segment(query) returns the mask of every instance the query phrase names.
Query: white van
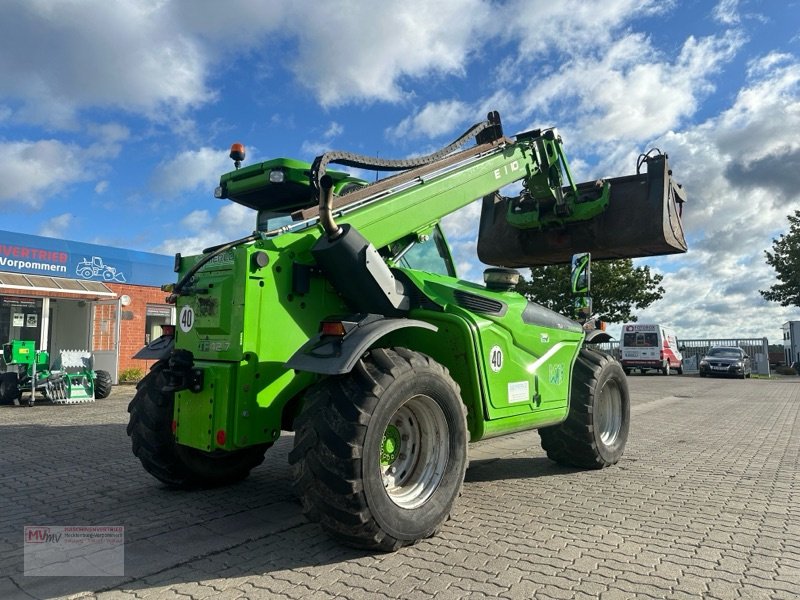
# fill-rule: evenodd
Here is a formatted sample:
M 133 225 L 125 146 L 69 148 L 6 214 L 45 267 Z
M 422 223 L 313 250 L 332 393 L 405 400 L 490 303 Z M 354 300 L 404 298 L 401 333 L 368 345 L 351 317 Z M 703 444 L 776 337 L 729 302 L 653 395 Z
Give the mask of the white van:
M 660 371 L 667 376 L 674 370 L 679 374 L 683 374 L 682 355 L 678 347 L 677 339 L 673 331 L 658 324 L 627 323 L 623 325 L 620 340 L 620 361 L 626 374 L 637 368 L 642 373 L 651 369 Z

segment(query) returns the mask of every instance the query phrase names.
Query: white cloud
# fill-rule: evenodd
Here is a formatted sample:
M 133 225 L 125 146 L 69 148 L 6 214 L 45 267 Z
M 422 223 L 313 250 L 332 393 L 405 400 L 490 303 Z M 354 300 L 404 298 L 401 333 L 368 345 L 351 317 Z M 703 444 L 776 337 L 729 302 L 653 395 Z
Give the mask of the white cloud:
M 334 140 L 344 132 L 344 127 L 333 120 L 320 135 L 319 138 L 313 141 L 307 140 L 302 142 L 301 147 L 301 152 L 308 157 L 315 157 L 333 149 Z
M 69 228 L 75 221 L 75 216 L 70 213 L 64 213 L 51 218 L 41 225 L 39 231 L 39 235 L 47 237 L 58 238 L 64 237 Z
M 255 228 L 256 211 L 235 203 L 227 203 L 213 216 L 207 211 L 194 211 L 181 221 L 182 229 L 186 231 L 186 237 L 166 239 L 151 251 L 164 254 L 172 254 L 179 252 L 184 255 L 198 254 L 205 248 L 242 238 L 253 232 Z
M 0 23 L 0 95 L 22 102 L 17 117 L 34 122 L 69 128 L 77 127 L 76 113 L 84 107 L 113 107 L 160 118 L 162 111 L 179 111 L 209 101 L 213 96 L 205 83 L 206 58 L 202 44 L 172 21 L 169 2 L 141 2 L 126 0 L 110 3 L 100 0 L 85 0 L 78 2 L 25 1 L 5 2 Z
M 74 144 L 68 144 L 52 139 L 47 140 L 29 141 L 0 142 L 0 180 L 3 184 L 0 188 L 0 205 L 16 206 L 25 205 L 38 207 L 46 197 L 57 192 L 74 183 L 90 180 L 93 176 L 91 172 L 91 161 L 92 151 Z
M 97 183 L 94 189 L 96 194 L 101 195 L 105 193 L 108 189 L 109 187 L 109 183 L 106 179 Z
M 434 138 L 450 133 L 464 124 L 479 120 L 475 116 L 476 111 L 465 103 L 457 100 L 446 100 L 448 101 L 432 102 L 427 104 L 417 113 L 404 119 L 397 125 L 387 130 L 387 136 L 391 137 L 412 139 L 421 137 Z
M 734 25 L 740 23 L 739 8 L 739 0 L 720 0 L 713 10 L 712 14 L 715 20 L 725 25 Z
M 230 171 L 233 167 L 228 157 L 229 151 L 205 147 L 194 150 L 188 150 L 180 153 L 170 160 L 163 162 L 155 168 L 150 184 L 156 193 L 166 197 L 174 197 L 182 193 L 192 191 L 205 191 L 210 198 L 219 182 L 220 174 Z
M 452 0 L 433 3 L 423 0 L 411 0 L 393 5 L 391 10 L 376 10 L 374 4 L 355 0 L 337 0 L 326 4 L 325 10 L 319 10 L 318 3 L 307 0 L 297 0 L 294 4 L 297 13 L 304 17 L 287 23 L 299 42 L 297 57 L 291 66 L 298 80 L 311 88 L 323 106 L 337 106 L 350 101 L 373 100 L 396 102 L 410 96 L 415 79 L 421 85 L 430 85 L 430 78 L 439 75 L 459 75 L 463 73 L 468 60 L 479 47 L 483 38 L 482 28 L 492 17 L 489 3 L 479 0 Z
M 528 114 L 550 114 L 562 122 L 576 121 L 577 139 L 587 146 L 600 142 L 644 141 L 681 125 L 682 121 L 696 113 L 700 99 L 714 88 L 710 78 L 727 61 L 731 59 L 743 41 L 734 33 L 698 39 L 689 36 L 675 61 L 670 62 L 653 48 L 649 40 L 641 34 L 630 33 L 611 43 L 601 57 L 581 56 L 565 62 L 551 76 L 539 78 L 522 96 L 528 99 L 526 106 Z M 561 108 L 555 116 L 550 113 L 557 99 Z

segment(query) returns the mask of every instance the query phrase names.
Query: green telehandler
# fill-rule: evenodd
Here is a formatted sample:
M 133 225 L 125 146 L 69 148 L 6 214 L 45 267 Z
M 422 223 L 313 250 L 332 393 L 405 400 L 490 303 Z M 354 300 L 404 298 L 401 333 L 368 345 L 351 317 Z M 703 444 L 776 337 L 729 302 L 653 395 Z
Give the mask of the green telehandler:
M 617 360 L 592 346 L 609 335 L 591 327 L 587 252 L 601 259 L 685 252 L 686 246 L 680 220 L 684 191 L 672 179 L 665 154 L 642 155 L 635 175 L 575 184 L 556 129 L 536 130 L 506 138 L 496 111 L 452 144 L 431 155 L 405 160 L 383 160 L 341 152 L 327 152 L 311 164 L 280 158 L 244 167 L 244 147 L 234 143 L 231 153 L 236 169 L 222 176 L 215 195 L 254 209 L 258 228 L 251 235 L 189 256 L 175 255 L 176 283 L 164 286 L 178 313 L 175 331 L 139 351 L 137 357 L 157 360 L 129 405 L 129 432 L 134 452 L 148 472 L 167 485 L 185 488 L 217 486 L 245 478 L 284 431 L 295 432 L 289 459 L 295 488 L 307 517 L 345 544 L 387 552 L 432 536 L 446 520 L 460 492 L 468 462 L 468 443 L 512 432 L 538 429 L 544 451 L 555 462 L 587 469 L 604 468 L 620 461 L 629 432 L 630 402 L 626 378 Z M 513 291 L 519 274 L 512 268 L 570 261 L 573 257 L 581 321 L 552 312 Z M 483 198 L 478 233 L 478 256 L 489 265 L 482 285 L 459 279 L 440 222 L 443 217 Z M 342 171 L 328 170 L 328 164 L 398 173 L 370 183 Z M 505 198 L 499 192 L 515 183 L 520 194 Z

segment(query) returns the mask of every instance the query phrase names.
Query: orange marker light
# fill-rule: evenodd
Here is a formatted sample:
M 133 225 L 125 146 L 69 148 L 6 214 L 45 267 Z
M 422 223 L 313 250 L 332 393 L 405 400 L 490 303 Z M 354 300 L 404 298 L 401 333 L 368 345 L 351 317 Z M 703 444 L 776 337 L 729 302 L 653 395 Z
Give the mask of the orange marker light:
M 346 332 L 343 323 L 337 321 L 332 322 L 321 322 L 321 331 L 322 335 L 338 336 L 340 337 L 344 336 Z

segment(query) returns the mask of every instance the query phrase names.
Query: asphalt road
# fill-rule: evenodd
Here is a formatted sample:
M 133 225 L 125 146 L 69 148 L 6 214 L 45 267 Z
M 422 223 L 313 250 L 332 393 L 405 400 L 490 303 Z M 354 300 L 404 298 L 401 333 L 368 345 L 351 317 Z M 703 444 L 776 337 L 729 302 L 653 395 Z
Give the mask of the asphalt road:
M 230 487 L 196 493 L 167 490 L 141 468 L 125 433 L 130 387 L 116 387 L 110 398 L 93 404 L 69 406 L 0 407 L 0 599 L 81 597 L 98 598 L 431 598 L 555 598 L 612 600 L 626 598 L 797 599 L 800 594 L 800 378 L 744 381 L 649 375 L 629 377 L 633 400 L 631 432 L 625 456 L 616 467 L 587 473 L 556 466 L 545 458 L 534 431 L 472 445 L 464 491 L 453 515 L 438 536 L 392 554 L 372 554 L 339 547 L 316 526 L 305 521 L 290 490 L 287 456 L 292 436 L 281 438 L 248 480 Z M 124 575 L 115 577 L 26 577 L 23 573 L 23 527 L 27 525 L 120 525 L 125 527 Z

